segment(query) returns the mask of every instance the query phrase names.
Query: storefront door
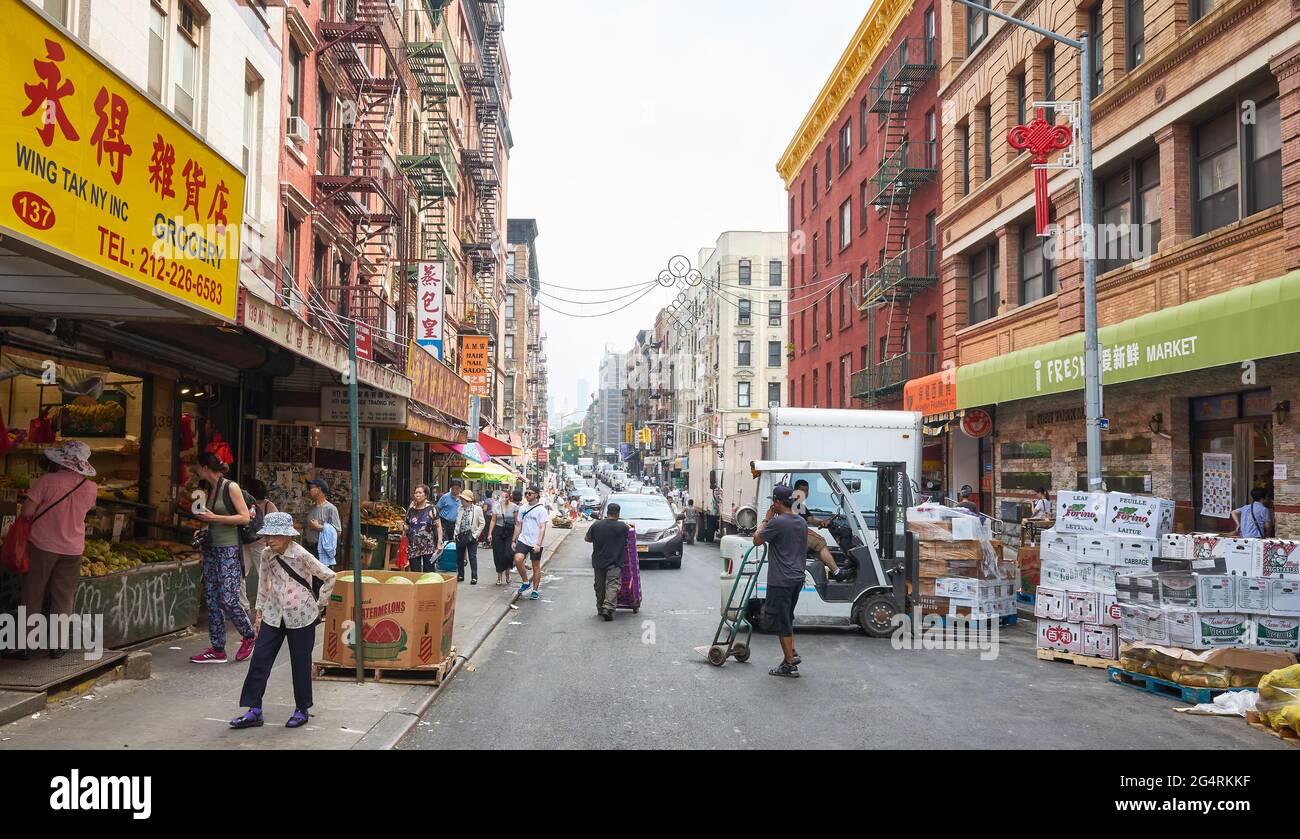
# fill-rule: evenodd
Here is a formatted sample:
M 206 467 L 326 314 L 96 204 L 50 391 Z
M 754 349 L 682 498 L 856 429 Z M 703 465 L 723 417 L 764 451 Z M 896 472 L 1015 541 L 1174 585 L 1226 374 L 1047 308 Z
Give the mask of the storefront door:
M 1193 399 L 1191 404 L 1194 502 L 1196 511 L 1195 528 L 1200 531 L 1227 532 L 1232 530 L 1231 511 L 1247 504 L 1252 488 L 1262 488 L 1271 503 L 1273 493 L 1273 430 L 1271 413 L 1271 390 L 1264 390 Z

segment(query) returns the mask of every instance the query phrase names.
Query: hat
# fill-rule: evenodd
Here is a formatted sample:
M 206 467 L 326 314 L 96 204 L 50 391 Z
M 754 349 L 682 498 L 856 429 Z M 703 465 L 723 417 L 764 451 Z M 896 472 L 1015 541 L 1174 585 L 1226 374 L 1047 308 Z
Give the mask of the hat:
M 788 506 L 794 497 L 794 491 L 790 486 L 782 484 L 773 488 L 773 500 L 781 503 Z
M 257 536 L 299 536 L 299 532 L 295 529 L 292 516 L 288 513 L 278 512 L 265 514 L 263 527 L 258 531 Z
M 469 490 L 464 490 L 459 496 L 460 499 L 464 501 L 475 502 L 475 497 L 473 492 Z
M 50 461 L 87 477 L 92 477 L 96 475 L 96 470 L 88 463 L 91 452 L 89 448 L 84 442 L 76 441 L 68 441 L 45 449 L 44 454 Z
M 308 487 L 315 485 L 319 487 L 324 494 L 328 495 L 329 491 L 328 484 L 324 479 L 317 478 L 307 480 L 306 483 Z

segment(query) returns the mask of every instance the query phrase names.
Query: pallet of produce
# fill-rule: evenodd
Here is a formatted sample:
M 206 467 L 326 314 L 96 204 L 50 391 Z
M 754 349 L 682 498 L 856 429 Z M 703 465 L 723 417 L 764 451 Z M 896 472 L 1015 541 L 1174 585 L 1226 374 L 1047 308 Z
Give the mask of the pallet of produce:
M 1154 694 L 1162 695 L 1191 704 L 1207 704 L 1212 702 L 1215 696 L 1229 691 L 1254 690 L 1248 687 L 1224 688 L 1197 687 L 1185 685 L 1162 678 L 1124 670 L 1118 667 L 1110 666 L 1107 671 L 1110 681 Z

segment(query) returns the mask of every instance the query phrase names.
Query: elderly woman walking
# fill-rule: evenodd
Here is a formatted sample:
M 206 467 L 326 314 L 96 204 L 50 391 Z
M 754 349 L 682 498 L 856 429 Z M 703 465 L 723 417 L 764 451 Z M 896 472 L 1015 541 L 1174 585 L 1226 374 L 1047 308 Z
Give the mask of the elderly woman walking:
M 291 729 L 307 724 L 312 703 L 312 654 L 315 642 L 315 629 L 335 583 L 335 573 L 293 540 L 298 534 L 288 513 L 270 513 L 258 535 L 265 537 L 267 546 L 261 554 L 255 621 L 259 639 L 241 692 L 240 704 L 249 709 L 229 724 L 234 729 L 263 726 L 263 700 L 270 673 L 283 643 L 288 640 L 295 709 L 285 726 Z

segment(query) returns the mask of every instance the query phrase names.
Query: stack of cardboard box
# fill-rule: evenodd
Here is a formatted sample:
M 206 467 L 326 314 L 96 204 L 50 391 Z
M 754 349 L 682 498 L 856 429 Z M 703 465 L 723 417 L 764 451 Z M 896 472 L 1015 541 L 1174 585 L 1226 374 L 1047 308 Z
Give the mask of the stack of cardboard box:
M 963 511 L 939 505 L 927 504 L 907 510 L 907 527 L 918 539 L 919 561 L 919 588 L 914 598 L 922 613 L 965 617 L 979 620 L 1014 615 L 1018 573 L 1014 562 L 1005 561 L 1002 541 L 993 539 L 987 522 Z

